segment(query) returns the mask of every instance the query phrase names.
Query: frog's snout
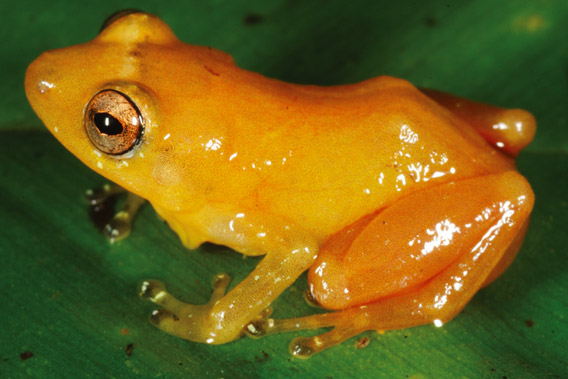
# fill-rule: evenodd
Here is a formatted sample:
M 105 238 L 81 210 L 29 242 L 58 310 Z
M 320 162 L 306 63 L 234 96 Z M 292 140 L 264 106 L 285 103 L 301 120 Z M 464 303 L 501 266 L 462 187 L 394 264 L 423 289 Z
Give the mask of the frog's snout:
M 33 110 L 50 132 L 54 135 L 60 131 L 66 130 L 67 121 L 77 123 L 76 116 L 73 111 L 76 107 L 77 93 L 69 94 L 69 83 L 65 81 L 67 77 L 61 70 L 61 57 L 58 51 L 51 50 L 42 54 L 31 63 L 26 70 L 25 79 L 25 90 L 27 98 Z
M 25 76 L 25 89 L 28 100 L 36 112 L 37 113 L 36 105 L 39 96 L 47 93 L 55 87 L 54 83 L 41 74 L 41 59 L 42 61 L 45 54 L 44 53 L 30 64 L 27 69 Z
M 55 81 L 50 72 L 46 67 L 50 67 L 49 62 L 49 51 L 41 55 L 32 62 L 27 68 L 25 76 L 25 89 L 28 100 L 37 115 L 41 118 L 46 105 L 49 104 L 51 96 L 50 95 L 58 89 Z

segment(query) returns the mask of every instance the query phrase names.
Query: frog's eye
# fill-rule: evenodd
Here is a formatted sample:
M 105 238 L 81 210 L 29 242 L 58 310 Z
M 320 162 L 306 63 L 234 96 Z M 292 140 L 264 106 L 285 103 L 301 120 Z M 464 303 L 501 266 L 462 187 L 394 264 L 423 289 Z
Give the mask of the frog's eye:
M 143 133 L 143 119 L 137 107 L 126 95 L 114 90 L 103 90 L 95 95 L 88 104 L 85 111 L 84 122 L 85 129 L 90 140 L 98 149 L 107 154 L 116 155 L 125 153 L 132 149 L 140 140 Z

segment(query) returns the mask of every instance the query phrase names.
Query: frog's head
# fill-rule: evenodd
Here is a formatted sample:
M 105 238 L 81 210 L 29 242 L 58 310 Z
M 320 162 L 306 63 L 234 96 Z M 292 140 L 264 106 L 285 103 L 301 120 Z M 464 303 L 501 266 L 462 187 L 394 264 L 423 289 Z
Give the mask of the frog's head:
M 204 67 L 204 62 L 217 56 L 208 49 L 186 45 L 180 42 L 165 23 L 155 16 L 136 12 L 109 18 L 98 36 L 90 42 L 67 48 L 45 52 L 28 67 L 25 80 L 26 94 L 34 110 L 54 136 L 71 152 L 92 169 L 129 190 L 152 201 L 152 194 L 161 193 L 160 198 L 172 204 L 160 204 L 169 208 L 179 208 L 180 203 L 199 203 L 199 190 L 192 184 L 202 182 L 203 171 L 209 169 L 201 160 L 203 138 L 210 138 L 217 132 L 214 128 L 215 122 L 207 118 L 211 112 L 205 103 L 210 89 L 211 75 L 201 70 L 195 70 L 195 66 Z

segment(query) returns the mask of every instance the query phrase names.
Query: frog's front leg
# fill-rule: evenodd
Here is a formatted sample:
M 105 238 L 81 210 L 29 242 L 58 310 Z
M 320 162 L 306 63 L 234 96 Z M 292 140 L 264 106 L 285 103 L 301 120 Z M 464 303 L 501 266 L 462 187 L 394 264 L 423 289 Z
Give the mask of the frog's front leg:
M 101 229 L 106 238 L 112 243 L 119 241 L 129 236 L 132 228 L 132 221 L 141 206 L 146 200 L 134 194 L 115 184 L 106 184 L 101 187 L 87 190 L 86 197 L 90 205 L 90 212 L 91 218 L 97 227 Z M 114 205 L 116 197 L 124 194 L 126 198 L 118 212 L 114 212 Z
M 295 281 L 300 274 L 308 269 L 316 257 L 318 249 L 316 241 L 302 229 L 294 225 L 276 221 L 265 221 L 266 217 L 256 217 L 252 214 L 219 212 L 207 209 L 207 217 L 201 217 L 202 220 L 217 220 L 213 223 L 204 222 L 203 226 L 212 242 L 225 245 L 248 255 L 266 255 L 250 274 L 232 290 L 225 294 L 229 279 L 226 275 L 217 276 L 214 282 L 214 292 L 209 303 L 204 305 L 187 304 L 176 299 L 168 293 L 160 282 L 147 280 L 144 284 L 140 295 L 165 308 L 152 313 L 151 321 L 165 332 L 191 341 L 214 344 L 221 344 L 234 340 L 243 334 L 245 325 L 266 315 L 266 309 L 281 293 Z M 213 213 L 220 213 L 213 217 Z
M 497 277 L 510 264 L 520 247 L 528 225 L 528 220 L 534 199 L 531 188 L 524 178 L 514 171 L 499 174 L 483 176 L 454 183 L 444 184 L 411 194 L 378 213 L 350 226 L 330 238 L 322 247 L 317 260 L 310 270 L 309 279 L 313 297 L 329 309 L 339 309 L 337 312 L 286 320 L 258 320 L 247 326 L 247 332 L 253 337 L 277 332 L 333 326 L 333 330 L 320 336 L 295 339 L 289 347 L 296 357 L 305 358 L 366 330 L 384 330 L 405 328 L 430 323 L 440 326 L 458 314 L 477 291 Z

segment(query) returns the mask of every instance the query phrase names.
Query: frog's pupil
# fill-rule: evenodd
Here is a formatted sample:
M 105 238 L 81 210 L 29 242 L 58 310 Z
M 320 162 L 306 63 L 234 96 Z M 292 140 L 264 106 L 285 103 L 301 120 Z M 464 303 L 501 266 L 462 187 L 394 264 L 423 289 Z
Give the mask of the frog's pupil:
M 120 135 L 123 131 L 123 126 L 116 118 L 111 115 L 107 113 L 96 113 L 94 116 L 94 123 L 98 130 L 102 133 L 108 135 Z

